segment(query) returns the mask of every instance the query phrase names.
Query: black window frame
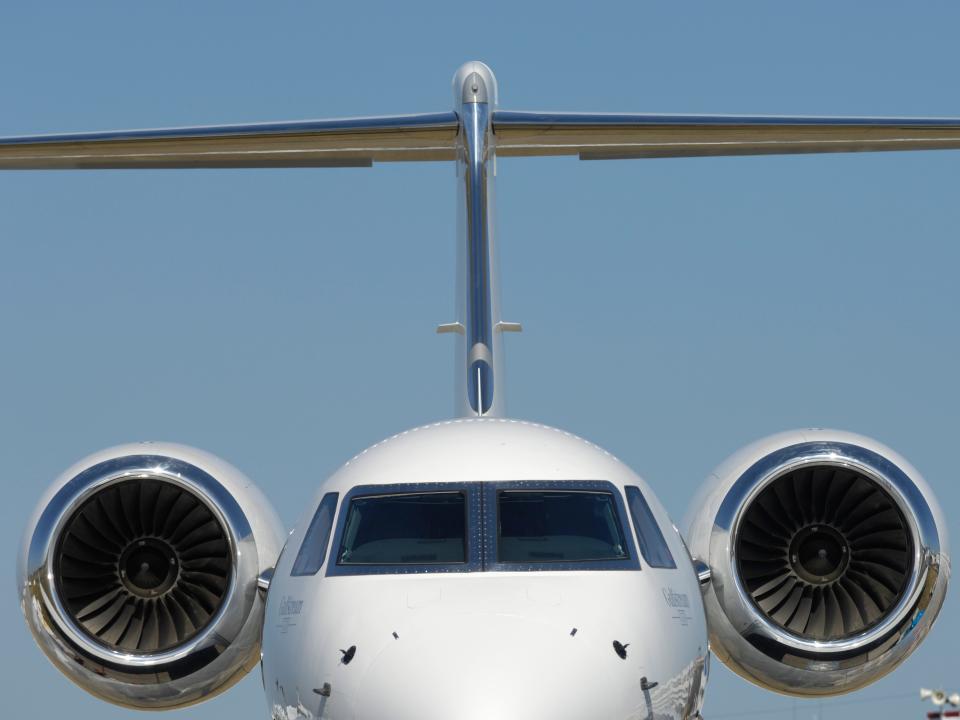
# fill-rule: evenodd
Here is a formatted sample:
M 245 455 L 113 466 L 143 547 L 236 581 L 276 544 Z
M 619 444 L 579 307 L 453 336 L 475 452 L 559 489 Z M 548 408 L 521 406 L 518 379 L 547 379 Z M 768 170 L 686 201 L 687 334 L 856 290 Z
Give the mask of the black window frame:
M 659 569 L 677 569 L 676 560 L 668 544 L 657 519 L 653 513 L 641 489 L 635 485 L 628 485 L 623 488 L 627 506 L 636 534 L 641 554 L 649 567 Z M 666 553 L 670 564 L 662 564 L 659 558 L 651 559 L 648 553 L 650 541 L 658 545 L 661 551 Z M 634 511 L 634 504 L 631 497 L 634 493 L 639 502 L 644 516 L 640 519 Z

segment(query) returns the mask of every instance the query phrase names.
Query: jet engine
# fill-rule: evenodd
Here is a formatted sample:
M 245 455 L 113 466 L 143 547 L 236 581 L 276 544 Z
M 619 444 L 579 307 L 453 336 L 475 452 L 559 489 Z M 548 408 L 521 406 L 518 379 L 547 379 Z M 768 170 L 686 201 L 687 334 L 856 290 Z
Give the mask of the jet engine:
M 235 683 L 258 662 L 265 601 L 257 586 L 260 573 L 274 566 L 283 542 L 282 526 L 266 499 L 247 477 L 218 457 L 183 445 L 144 443 L 111 448 L 84 459 L 63 474 L 46 493 L 28 527 L 19 556 L 18 583 L 24 616 L 38 644 L 57 668 L 90 693 L 115 704 L 142 709 L 164 709 L 188 705 L 216 695 Z
M 751 682 L 785 694 L 800 696 L 834 695 L 860 688 L 890 672 L 922 642 L 943 604 L 950 572 L 945 522 L 934 495 L 919 473 L 894 451 L 866 437 L 836 431 L 808 430 L 778 434 L 744 448 L 716 468 L 692 506 L 687 522 L 689 546 L 700 573 L 712 649 L 727 666 Z

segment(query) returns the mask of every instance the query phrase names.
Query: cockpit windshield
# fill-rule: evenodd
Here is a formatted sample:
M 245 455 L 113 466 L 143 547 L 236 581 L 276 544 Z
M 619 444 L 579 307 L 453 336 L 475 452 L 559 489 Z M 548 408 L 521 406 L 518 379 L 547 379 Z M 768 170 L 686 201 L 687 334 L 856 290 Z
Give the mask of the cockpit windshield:
M 326 564 L 327 576 L 394 574 L 608 570 L 640 570 L 640 564 L 621 489 L 607 481 L 593 480 L 556 481 L 525 480 L 521 481 L 474 481 L 457 484 L 432 482 L 388 485 L 359 485 L 346 492 L 335 523 L 330 562 Z
M 539 491 L 519 491 L 501 490 L 497 495 L 498 529 L 497 558 L 500 563 L 527 563 L 620 560 L 627 558 L 622 528 L 617 518 L 616 507 L 611 493 L 549 490 Z
M 459 492 L 435 492 L 359 497 L 353 499 L 350 505 L 337 562 L 342 565 L 376 565 L 458 563 L 466 562 L 466 506 L 464 493 Z

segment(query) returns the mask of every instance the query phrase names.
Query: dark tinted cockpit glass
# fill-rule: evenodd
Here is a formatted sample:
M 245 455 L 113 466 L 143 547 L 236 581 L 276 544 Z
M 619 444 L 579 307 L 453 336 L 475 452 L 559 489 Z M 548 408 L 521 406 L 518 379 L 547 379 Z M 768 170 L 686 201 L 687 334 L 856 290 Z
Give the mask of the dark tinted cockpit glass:
M 634 486 L 627 486 L 626 491 L 627 499 L 638 537 L 641 553 L 643 557 L 651 567 L 662 568 L 676 568 L 675 562 L 657 522 L 639 488 Z
M 466 562 L 465 526 L 466 522 L 465 494 L 458 492 L 440 492 L 354 498 L 351 502 L 337 562 L 342 565 L 370 564 L 375 565 L 453 563 Z
M 497 496 L 498 512 L 498 562 L 534 563 L 624 559 L 628 557 L 621 528 L 612 495 L 608 493 L 564 491 L 500 491 Z
M 338 493 L 326 493 L 312 520 L 291 570 L 291 575 L 295 576 L 314 575 L 322 565 L 326 555 L 330 532 L 338 499 Z

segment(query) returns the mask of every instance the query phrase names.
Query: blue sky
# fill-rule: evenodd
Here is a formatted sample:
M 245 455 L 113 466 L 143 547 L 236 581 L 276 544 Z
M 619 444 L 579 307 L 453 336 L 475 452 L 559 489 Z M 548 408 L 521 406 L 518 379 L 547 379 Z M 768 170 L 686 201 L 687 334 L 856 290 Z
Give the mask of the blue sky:
M 68 684 L 32 645 L 13 593 L 14 551 L 26 517 L 47 483 L 73 461 L 103 446 L 138 439 L 173 439 L 215 451 L 255 478 L 291 526 L 319 481 L 356 452 L 394 432 L 450 415 L 453 341 L 432 331 L 453 313 L 455 186 L 449 165 L 427 164 L 333 170 L 45 172 L 0 174 L 0 446 L 4 465 L 0 528 L 11 591 L 0 596 L 8 715 L 131 718 L 131 712 L 103 705 Z M 957 152 L 811 157 L 697 159 L 583 163 L 570 159 L 506 159 L 499 164 L 498 197 L 504 314 L 526 328 L 508 344 L 510 414 L 573 430 L 612 451 L 646 477 L 678 522 L 701 479 L 728 454 L 757 437 L 798 426 L 840 427 L 872 435 L 898 449 L 924 472 L 948 512 L 960 502 L 955 453 L 960 414 Z M 612 111 L 960 116 L 957 3 L 808 3 L 730 2 L 571 4 L 340 4 L 306 2 L 20 3 L 6 9 L 0 31 L 0 135 L 447 110 L 453 71 L 467 59 L 484 59 L 497 74 L 503 108 Z M 929 641 L 899 670 L 862 693 L 824 702 L 795 702 L 754 688 L 714 664 L 706 716 L 841 717 L 856 712 L 891 719 L 920 714 L 920 685 L 960 690 L 954 664 L 960 609 L 953 591 Z M 226 694 L 177 718 L 266 717 L 257 672 Z

